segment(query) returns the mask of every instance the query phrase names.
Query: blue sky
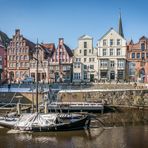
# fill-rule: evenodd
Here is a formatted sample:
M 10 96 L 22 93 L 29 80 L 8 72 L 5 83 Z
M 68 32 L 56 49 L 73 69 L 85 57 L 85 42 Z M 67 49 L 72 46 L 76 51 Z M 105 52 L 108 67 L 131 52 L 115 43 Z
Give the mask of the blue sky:
M 77 47 L 77 39 L 82 35 L 86 34 L 92 36 L 94 39 L 94 46 L 96 46 L 98 39 L 107 32 L 110 27 L 114 27 L 117 31 L 118 26 L 119 12 L 119 8 L 121 8 L 122 16 L 123 28 L 126 40 L 130 40 L 132 38 L 135 42 L 143 35 L 148 36 L 148 0 L 0 0 L 0 30 L 6 33 L 10 38 L 14 33 L 15 29 L 21 29 L 21 33 L 27 38 L 36 43 L 37 37 L 40 42 L 53 42 L 57 44 L 58 38 L 63 37 L 66 44 L 73 49 Z

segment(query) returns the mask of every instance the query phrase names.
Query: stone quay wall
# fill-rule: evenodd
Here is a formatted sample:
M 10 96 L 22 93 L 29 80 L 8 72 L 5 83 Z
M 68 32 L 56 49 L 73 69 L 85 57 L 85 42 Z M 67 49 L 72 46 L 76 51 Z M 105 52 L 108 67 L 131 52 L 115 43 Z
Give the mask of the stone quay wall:
M 107 105 L 118 105 L 131 106 L 135 105 L 142 106 L 148 106 L 148 89 L 127 89 L 129 90 L 124 89 L 120 90 L 116 89 L 111 89 L 107 90 L 103 89 L 105 90 L 79 90 L 63 91 L 59 92 L 59 97 L 58 95 L 59 101 L 68 102 L 66 101 L 75 102 L 86 102 L 84 101 L 91 102 L 101 102 Z
M 16 92 L 18 93 L 12 92 L 0 92 L 0 104 L 7 103 L 11 103 L 9 102 L 13 103 L 17 103 L 19 102 L 25 104 L 31 104 L 33 101 L 35 105 L 36 101 L 36 94 L 31 92 Z M 40 93 L 38 97 L 39 99 L 39 104 L 42 100 L 43 95 L 41 94 Z

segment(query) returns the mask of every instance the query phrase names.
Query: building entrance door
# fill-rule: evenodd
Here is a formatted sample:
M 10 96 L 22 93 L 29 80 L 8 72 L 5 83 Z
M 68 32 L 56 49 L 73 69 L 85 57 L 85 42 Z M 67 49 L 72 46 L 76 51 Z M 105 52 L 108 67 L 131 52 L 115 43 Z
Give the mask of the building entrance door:
M 90 82 L 94 82 L 94 74 L 90 74 Z
M 110 75 L 110 79 L 113 80 L 115 79 L 115 72 L 113 71 L 111 71 Z

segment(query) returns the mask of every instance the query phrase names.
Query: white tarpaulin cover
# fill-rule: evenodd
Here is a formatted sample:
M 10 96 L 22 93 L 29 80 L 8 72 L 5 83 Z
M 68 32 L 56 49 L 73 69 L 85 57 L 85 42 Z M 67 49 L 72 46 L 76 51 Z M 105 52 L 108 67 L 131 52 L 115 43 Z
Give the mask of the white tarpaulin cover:
M 34 114 L 29 113 L 28 114 L 24 114 L 20 116 L 19 120 L 16 122 L 15 127 L 23 130 L 31 130 L 33 125 L 36 126 L 41 127 L 53 125 L 55 124 L 55 121 L 57 117 L 57 114 L 49 114 L 43 115 L 42 113 L 42 115 L 38 113 L 32 113 Z

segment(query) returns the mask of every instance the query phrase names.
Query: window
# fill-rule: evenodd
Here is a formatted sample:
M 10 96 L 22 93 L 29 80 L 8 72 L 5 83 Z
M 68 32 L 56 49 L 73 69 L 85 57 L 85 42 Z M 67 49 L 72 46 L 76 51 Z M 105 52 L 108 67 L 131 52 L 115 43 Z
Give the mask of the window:
M 114 55 L 113 54 L 113 49 L 110 49 L 110 56 Z
M 106 46 L 107 44 L 107 40 L 105 38 L 103 41 L 103 46 Z
M 19 60 L 19 56 L 16 56 L 16 60 Z
M 135 53 L 132 53 L 132 59 L 136 58 L 135 57 Z
M 114 61 L 110 61 L 110 67 L 112 67 L 112 69 L 115 65 Z
M 145 44 L 143 43 L 141 43 L 141 49 L 142 51 L 145 50 Z
M 87 79 L 87 72 L 84 72 L 84 79 Z
M 28 60 L 28 56 L 26 54 L 24 57 L 24 60 Z
M 140 56 L 140 53 L 137 53 L 137 57 L 139 60 Z
M 146 59 L 145 58 L 145 53 L 142 53 L 142 60 Z
M 91 53 L 91 49 L 89 49 L 89 53 Z
M 113 39 L 110 39 L 110 46 L 114 45 L 113 44 Z
M 124 68 L 124 61 L 122 60 L 118 60 L 117 63 L 117 67 L 120 68 Z
M 123 76 L 124 72 L 122 70 L 118 70 L 118 79 L 123 79 Z
M 76 58 L 76 62 L 81 62 L 81 58 Z
M 94 69 L 94 65 L 90 65 L 90 69 Z
M 106 49 L 103 49 L 103 56 L 106 56 L 107 52 L 106 54 Z
M 84 56 L 87 56 L 87 50 L 85 48 L 84 52 Z
M 79 81 L 80 77 L 80 73 L 74 73 L 74 79 L 78 79 Z
M 56 66 L 56 70 L 59 70 L 59 66 Z
M 89 58 L 89 62 L 94 62 L 95 61 L 94 58 Z
M 87 42 L 84 42 L 84 48 L 87 48 Z
M 29 67 L 29 63 L 25 63 L 25 67 Z M 42 68 L 42 65 L 41 66 Z
M 121 45 L 121 40 L 119 39 L 117 39 L 117 45 Z
M 13 63 L 13 67 L 16 67 L 16 63 Z
M 146 58 L 148 58 L 148 53 L 146 53 Z
M 77 67 L 80 68 L 80 64 L 79 62 Z
M 105 68 L 109 67 L 108 66 L 108 60 L 100 60 L 100 67 Z
M 107 71 L 101 71 L 100 74 L 101 78 L 107 78 Z
M 16 44 L 17 48 L 19 45 L 18 41 Z
M 81 49 L 80 48 L 79 53 L 81 53 Z
M 117 56 L 121 55 L 121 50 L 119 49 L 117 49 Z
M 53 66 L 49 66 L 49 69 L 52 70 L 54 69 Z
M 84 65 L 84 69 L 87 69 L 87 65 Z
M 75 63 L 74 66 L 74 68 L 80 68 L 80 63 Z M 70 66 L 69 69 L 70 71 Z
M 19 63 L 16 63 L 16 67 L 19 67 Z

